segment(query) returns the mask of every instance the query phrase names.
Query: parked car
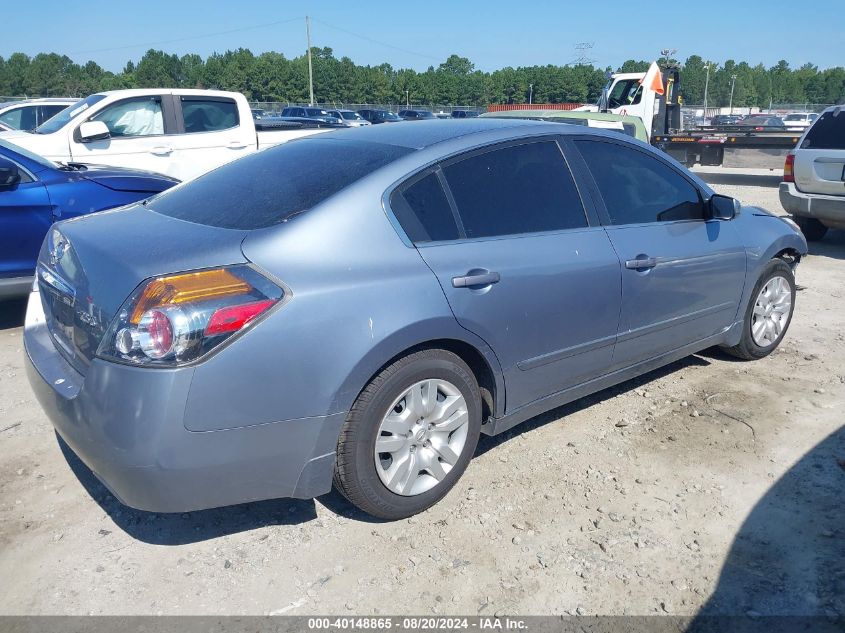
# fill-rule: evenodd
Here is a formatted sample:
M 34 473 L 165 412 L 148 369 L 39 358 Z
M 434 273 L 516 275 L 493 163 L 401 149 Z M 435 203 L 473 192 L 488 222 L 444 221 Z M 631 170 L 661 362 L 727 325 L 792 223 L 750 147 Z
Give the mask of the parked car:
M 0 298 L 25 295 L 32 285 L 39 248 L 52 222 L 135 202 L 172 187 L 179 181 L 157 174 L 124 169 L 96 167 L 79 164 L 58 165 L 0 139 Z
M 41 250 L 37 285 L 30 297 L 24 335 L 31 385 L 62 439 L 125 504 L 150 511 L 177 512 L 277 497 L 308 498 L 328 492 L 333 482 L 352 503 L 374 515 L 392 520 L 419 512 L 443 498 L 468 466 L 481 433 L 498 434 L 533 416 L 717 344 L 744 360 L 764 357 L 778 346 L 790 323 L 795 297 L 794 268 L 808 248 L 795 224 L 713 192 L 706 183 L 658 150 L 615 132 L 535 121 L 480 119 L 334 131 L 260 152 L 157 196 L 148 203 L 56 225 Z
M 377 109 L 362 109 L 357 111 L 363 118 L 373 124 L 390 123 L 400 122 L 404 120 L 392 111 Z
M 742 115 L 716 115 L 710 119 L 710 126 L 724 126 L 735 125 L 742 119 Z
M 268 114 L 264 109 L 258 108 L 251 108 L 251 111 L 254 119 L 258 120 L 265 116 L 269 115 Z
M 779 196 L 783 208 L 792 215 L 808 240 L 814 241 L 823 239 L 829 228 L 845 229 L 845 106 L 835 106 L 825 110 L 800 139 L 795 149 L 787 155 L 784 168 L 784 177 L 779 189 Z
M 796 128 L 805 129 L 812 125 L 819 116 L 818 113 L 801 112 L 799 113 L 792 113 L 785 115 L 782 119 L 785 126 L 791 128 Z
M 93 94 L 69 107 L 36 128 L 33 132 L 0 132 L 0 137 L 48 159 L 59 162 L 76 162 L 142 169 L 186 180 L 250 153 L 296 138 L 326 131 L 307 122 L 283 122 L 264 127 L 264 120 L 254 120 L 248 102 L 242 94 L 222 91 L 161 88 L 122 90 Z
M 451 118 L 473 118 L 479 116 L 479 112 L 470 110 L 453 110 L 451 114 Z
M 361 115 L 354 111 L 345 109 L 337 109 L 333 110 L 328 110 L 329 115 L 336 118 L 344 127 L 361 127 L 370 125 L 372 124 L 361 116 Z
M 55 98 L 44 98 L 42 99 L 32 99 L 0 103 L 0 123 L 8 129 L 30 131 L 34 129 L 58 113 L 77 101 L 77 99 Z
M 315 107 L 310 107 L 290 106 L 283 109 L 281 117 L 315 119 L 327 123 L 341 125 L 340 117 L 336 117 L 330 114 L 326 109 Z
M 752 114 L 744 117 L 735 124 L 738 126 L 752 128 L 757 131 L 761 131 L 768 128 L 785 128 L 783 120 L 776 116 L 761 114 Z
M 431 112 L 426 110 L 417 110 L 407 109 L 398 111 L 398 116 L 404 120 L 411 120 L 415 121 L 420 120 L 429 120 L 438 118 Z

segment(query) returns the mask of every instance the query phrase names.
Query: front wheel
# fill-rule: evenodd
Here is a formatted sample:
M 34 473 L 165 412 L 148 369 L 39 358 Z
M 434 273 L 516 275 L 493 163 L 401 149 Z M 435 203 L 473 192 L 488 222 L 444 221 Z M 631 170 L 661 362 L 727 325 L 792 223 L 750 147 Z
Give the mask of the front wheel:
M 780 259 L 773 259 L 765 267 L 754 289 L 743 323 L 743 332 L 739 345 L 725 349 L 728 353 L 746 360 L 762 359 L 776 349 L 786 333 L 792 318 L 796 291 L 794 275 L 790 266 Z
M 445 496 L 465 470 L 476 448 L 481 428 L 481 401 L 479 389 L 472 371 L 458 356 L 448 351 L 432 349 L 416 352 L 393 363 L 377 375 L 360 394 L 348 416 L 339 438 L 334 482 L 337 489 L 357 507 L 377 517 L 396 520 L 421 512 Z

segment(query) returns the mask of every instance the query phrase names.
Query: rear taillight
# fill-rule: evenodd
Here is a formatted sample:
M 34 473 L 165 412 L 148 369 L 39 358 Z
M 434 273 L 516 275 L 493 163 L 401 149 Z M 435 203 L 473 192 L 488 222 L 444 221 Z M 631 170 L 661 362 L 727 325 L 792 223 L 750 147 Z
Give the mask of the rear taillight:
M 107 359 L 149 366 L 175 366 L 197 360 L 227 340 L 243 331 L 283 299 L 285 291 L 248 266 L 243 265 L 176 274 L 150 279 L 144 282 L 124 304 L 101 344 L 97 355 Z
M 788 153 L 786 157 L 783 172 L 783 182 L 795 182 L 794 177 L 794 167 L 795 155 L 792 153 Z

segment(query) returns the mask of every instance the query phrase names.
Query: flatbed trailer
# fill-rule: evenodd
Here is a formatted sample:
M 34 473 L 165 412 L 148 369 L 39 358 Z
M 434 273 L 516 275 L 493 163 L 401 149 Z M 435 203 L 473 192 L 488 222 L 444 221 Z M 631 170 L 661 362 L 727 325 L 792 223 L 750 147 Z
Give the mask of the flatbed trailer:
M 724 127 L 703 127 L 690 130 L 682 130 L 674 133 L 653 135 L 651 141 L 653 145 L 689 167 L 697 164 L 709 166 L 744 167 L 779 169 L 783 167 L 786 154 L 796 146 L 803 132 L 797 131 L 784 131 L 779 128 L 751 131 L 738 126 L 726 126 Z

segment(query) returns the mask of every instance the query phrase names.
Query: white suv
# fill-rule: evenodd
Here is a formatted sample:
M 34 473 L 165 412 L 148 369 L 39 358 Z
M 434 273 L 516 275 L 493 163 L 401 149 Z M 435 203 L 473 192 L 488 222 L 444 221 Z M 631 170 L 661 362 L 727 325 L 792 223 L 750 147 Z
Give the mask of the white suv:
M 779 189 L 780 201 L 785 210 L 792 215 L 809 241 L 822 239 L 829 228 L 845 229 L 845 106 L 840 105 L 826 109 L 816 121 L 804 134 L 795 149 L 787 155 L 784 170 L 784 177 Z

